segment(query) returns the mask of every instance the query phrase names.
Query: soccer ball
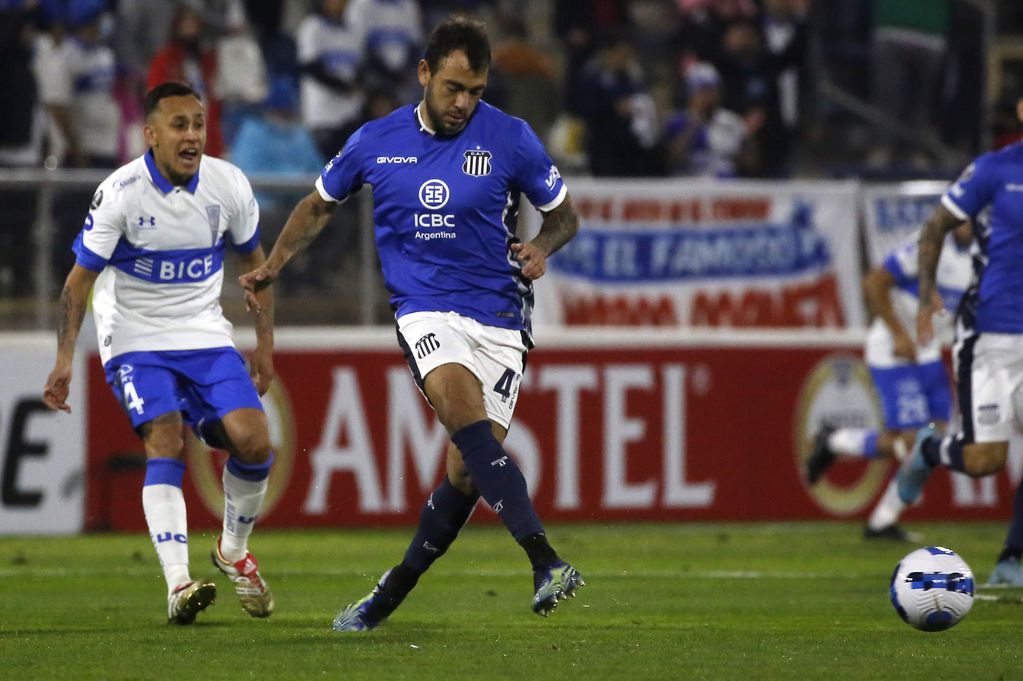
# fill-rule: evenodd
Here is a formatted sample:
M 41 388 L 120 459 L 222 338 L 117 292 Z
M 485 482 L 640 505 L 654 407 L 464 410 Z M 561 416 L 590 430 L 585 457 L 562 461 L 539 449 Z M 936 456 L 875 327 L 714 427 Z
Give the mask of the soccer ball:
M 890 598 L 897 613 L 911 626 L 926 631 L 941 631 L 952 627 L 965 617 L 973 604 L 974 592 L 974 578 L 971 570 L 964 560 L 952 550 L 937 546 L 930 546 L 912 551 L 899 562 L 892 575 L 890 586 Z

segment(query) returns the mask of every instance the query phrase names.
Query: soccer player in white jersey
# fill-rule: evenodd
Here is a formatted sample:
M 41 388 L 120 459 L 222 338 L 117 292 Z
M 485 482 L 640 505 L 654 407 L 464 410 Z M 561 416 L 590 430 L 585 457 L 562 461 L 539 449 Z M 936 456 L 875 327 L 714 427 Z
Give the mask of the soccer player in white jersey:
M 936 292 L 936 271 L 947 233 L 970 219 L 979 249 L 976 283 L 967 292 L 960 307 L 954 351 L 962 425 L 959 432 L 942 435 L 928 427 L 919 430 L 910 453 L 898 473 L 898 493 L 905 504 L 915 502 L 932 470 L 939 465 L 977 477 L 993 474 L 1005 467 L 1011 434 L 1018 430 L 1023 408 L 1023 238 L 1023 142 L 978 157 L 948 189 L 921 232 L 919 255 L 919 303 L 916 322 L 918 343 L 928 343 L 934 336 L 933 316 L 941 304 Z M 1008 536 L 988 583 L 1023 586 L 1020 558 L 1023 553 L 1023 486 L 1017 490 Z M 1023 120 L 1023 99 L 1017 107 Z
M 372 185 L 377 248 L 396 317 L 398 339 L 414 378 L 452 438 L 447 451 L 447 474 L 422 508 L 419 525 L 402 562 L 386 572 L 370 595 L 343 609 L 334 620 L 335 631 L 371 630 L 392 613 L 433 562 L 449 548 L 482 496 L 491 506 L 530 559 L 534 578 L 533 611 L 545 616 L 583 583 L 580 574 L 553 551 L 531 503 L 521 471 L 502 446 L 513 413 L 529 346 L 532 281 L 544 275 L 547 258 L 576 233 L 579 221 L 560 175 L 529 126 L 481 101 L 489 72 L 490 44 L 480 23 L 452 18 L 433 30 L 417 72 L 424 99 L 362 126 L 323 170 L 314 190 L 295 207 L 264 266 L 240 277 L 242 287 L 254 294 L 274 280 L 289 259 L 319 234 L 337 205 L 365 184 Z M 517 211 L 522 193 L 544 215 L 539 235 L 524 244 L 516 235 Z
M 884 422 L 882 429 L 824 424 L 816 435 L 813 452 L 807 462 L 807 481 L 814 485 L 838 457 L 902 460 L 908 452 L 917 430 L 930 423 L 942 431 L 951 417 L 953 407 L 952 386 L 941 356 L 941 346 L 952 342 L 952 315 L 940 316 L 941 332 L 926 345 L 917 346 L 915 337 L 917 296 L 918 236 L 914 235 L 890 252 L 881 265 L 871 269 L 864 277 L 864 292 L 874 317 L 865 342 L 864 356 L 883 408 Z M 972 231 L 969 223 L 964 223 L 949 236 L 937 270 L 937 287 L 946 310 L 955 310 L 974 276 L 970 250 Z M 897 523 L 905 507 L 898 495 L 897 484 L 893 478 L 863 528 L 865 538 L 884 538 L 906 541 L 914 538 Z
M 144 443 L 147 462 L 142 498 L 147 524 L 166 579 L 169 623 L 189 624 L 216 598 L 216 585 L 208 579 L 193 580 L 189 573 L 186 511 L 182 490 L 186 427 L 192 427 L 210 444 L 227 450 L 230 455 L 223 473 L 225 508 L 223 531 L 212 551 L 213 561 L 232 581 L 243 608 L 255 618 L 271 615 L 274 598 L 246 545 L 265 493 L 273 456 L 267 423 L 259 398 L 272 381 L 273 301 L 270 289 L 260 292 L 256 325 L 257 347 L 251 359 L 251 377 L 232 341 L 231 328 L 220 307 L 225 245 L 237 251 L 243 270 L 255 269 L 266 260 L 259 242 L 258 209 L 248 181 L 238 168 L 220 159 L 204 156 L 206 133 L 203 105 L 194 90 L 182 83 L 167 82 L 150 89 L 144 100 L 146 154 L 114 171 L 98 188 L 74 247 L 76 261 L 61 292 L 57 358 L 44 389 L 44 401 L 50 408 L 67 411 L 72 359 L 91 290 L 101 357 L 107 380 Z

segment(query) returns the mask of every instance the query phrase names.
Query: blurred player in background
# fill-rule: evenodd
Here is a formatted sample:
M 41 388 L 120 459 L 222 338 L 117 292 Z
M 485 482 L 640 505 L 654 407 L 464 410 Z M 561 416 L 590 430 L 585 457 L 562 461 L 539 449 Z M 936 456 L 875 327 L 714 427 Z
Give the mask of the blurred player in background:
M 915 338 L 918 277 L 918 236 L 914 234 L 890 253 L 881 265 L 873 268 L 864 276 L 864 293 L 874 317 L 866 339 L 864 356 L 883 407 L 884 429 L 824 426 L 817 432 L 806 472 L 808 482 L 814 485 L 839 456 L 873 459 L 904 459 L 917 430 L 929 423 L 943 431 L 953 412 L 952 385 L 942 359 L 942 344 L 952 343 L 952 314 L 940 316 L 941 332 L 925 344 L 918 345 Z M 947 311 L 956 309 L 973 276 L 970 248 L 972 237 L 970 223 L 964 223 L 949 235 L 937 271 L 937 290 Z M 865 538 L 886 538 L 907 541 L 913 538 L 897 523 L 905 507 L 899 497 L 894 477 L 864 527 Z
M 284 265 L 322 230 L 336 207 L 367 183 L 373 187 L 376 244 L 395 313 L 398 339 L 415 380 L 453 440 L 447 450 L 447 475 L 423 506 L 415 535 L 402 561 L 385 573 L 369 595 L 343 609 L 334 620 L 335 631 L 371 630 L 395 610 L 434 561 L 449 548 L 482 495 L 529 557 L 534 577 L 533 611 L 545 616 L 584 583 L 579 573 L 553 551 L 532 505 L 522 473 L 502 445 L 513 414 L 531 337 L 532 281 L 545 274 L 546 258 L 567 242 L 578 229 L 578 219 L 559 172 L 528 125 L 479 100 L 488 82 L 490 44 L 481 24 L 453 18 L 435 28 L 417 71 L 424 99 L 362 126 L 323 170 L 314 190 L 296 206 L 265 264 L 239 278 L 247 292 L 260 292 L 278 276 Z M 521 193 L 544 214 L 539 235 L 525 244 L 515 235 Z
M 978 157 L 949 188 L 922 229 L 919 253 L 919 304 L 916 323 L 918 343 L 929 343 L 935 337 L 933 316 L 941 308 L 936 275 L 947 233 L 972 220 L 980 254 L 977 258 L 977 282 L 965 295 L 960 309 L 954 355 L 962 420 L 961 431 L 944 435 L 931 428 L 921 428 L 898 474 L 898 493 L 905 504 L 916 502 L 932 470 L 939 465 L 977 477 L 994 474 L 1005 466 L 1011 434 L 1018 431 L 1023 412 L 1023 249 L 1023 142 Z M 1023 550 L 1023 487 L 1017 490 L 1009 532 L 988 583 L 1023 586 L 1020 558 Z M 1017 108 L 1023 120 L 1023 98 Z
M 216 566 L 231 578 L 244 610 L 257 618 L 271 615 L 274 599 L 246 545 L 265 493 L 273 456 L 267 423 L 259 398 L 272 381 L 273 301 L 270 290 L 259 293 L 260 311 L 256 318 L 257 348 L 252 358 L 252 377 L 232 342 L 231 327 L 220 307 L 225 245 L 231 244 L 246 271 L 261 265 L 265 258 L 259 242 L 258 211 L 248 180 L 233 164 L 204 155 L 206 135 L 204 106 L 195 91 L 183 83 L 165 82 L 148 91 L 144 101 L 146 154 L 113 172 L 96 191 L 83 229 L 72 247 L 77 258 L 61 293 L 57 359 L 43 391 L 46 405 L 67 412 L 72 360 L 90 292 L 94 289 L 93 310 L 106 378 L 145 445 L 147 464 L 142 499 L 146 519 L 168 586 L 168 622 L 187 625 L 216 598 L 216 585 L 210 580 L 193 580 L 189 575 L 186 509 L 182 492 L 186 427 L 191 426 L 210 444 L 230 453 L 223 475 L 225 506 L 223 532 L 211 553 Z

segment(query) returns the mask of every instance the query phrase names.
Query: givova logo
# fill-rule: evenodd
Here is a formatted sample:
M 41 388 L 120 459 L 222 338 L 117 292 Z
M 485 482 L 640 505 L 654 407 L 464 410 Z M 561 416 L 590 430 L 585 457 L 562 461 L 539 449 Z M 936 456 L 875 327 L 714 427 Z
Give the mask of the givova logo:
M 804 380 L 797 404 L 794 427 L 796 477 L 805 482 L 805 465 L 812 452 L 815 433 L 826 423 L 836 427 L 881 428 L 883 421 L 883 411 L 867 367 L 859 358 L 846 355 L 830 355 L 821 360 Z M 836 516 L 848 516 L 856 513 L 868 505 L 876 496 L 888 478 L 890 462 L 883 460 L 875 460 L 868 463 L 852 462 L 841 465 L 845 476 L 823 477 L 814 485 L 807 488 L 808 493 L 821 508 Z

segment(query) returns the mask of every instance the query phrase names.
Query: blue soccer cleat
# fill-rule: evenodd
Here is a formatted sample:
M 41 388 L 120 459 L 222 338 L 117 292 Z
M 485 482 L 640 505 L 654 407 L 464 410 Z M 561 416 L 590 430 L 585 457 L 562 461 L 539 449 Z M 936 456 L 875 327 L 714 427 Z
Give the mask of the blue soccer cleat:
M 570 597 L 575 597 L 577 589 L 585 584 L 581 574 L 569 564 L 562 562 L 552 566 L 534 571 L 534 586 L 536 590 L 533 602 L 532 609 L 536 614 L 547 617 L 554 611 L 558 604 L 559 600 Z
M 374 613 L 383 609 L 382 604 L 378 602 L 382 597 L 383 585 L 391 572 L 390 568 L 385 572 L 369 594 L 363 598 L 343 608 L 336 616 L 333 621 L 332 630 L 336 632 L 367 631 L 374 629 L 386 619 L 386 615 L 380 617 Z
M 987 584 L 989 586 L 1023 587 L 1023 569 L 1018 558 L 1010 557 L 998 562 L 988 579 Z
M 916 502 L 922 494 L 923 487 L 930 475 L 933 469 L 927 462 L 923 455 L 922 444 L 927 438 L 937 434 L 937 430 L 930 424 L 917 431 L 911 452 L 903 462 L 897 474 L 897 482 L 898 494 L 903 503 L 910 505 Z

